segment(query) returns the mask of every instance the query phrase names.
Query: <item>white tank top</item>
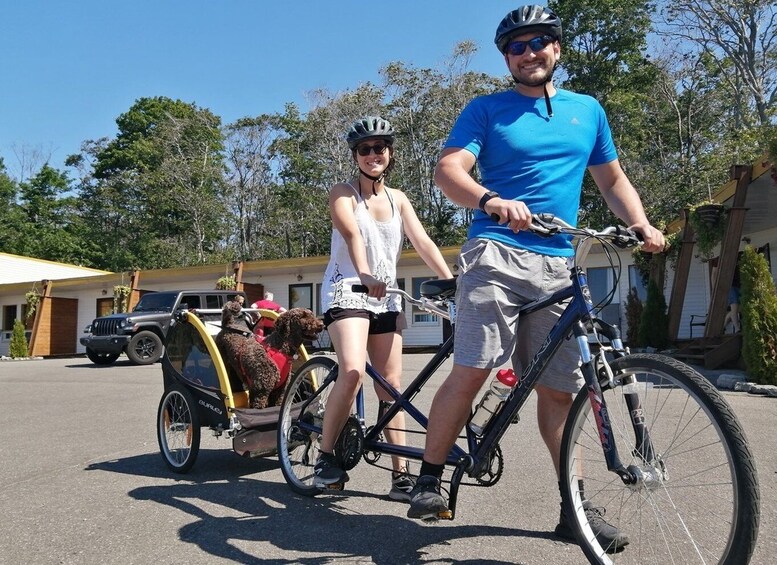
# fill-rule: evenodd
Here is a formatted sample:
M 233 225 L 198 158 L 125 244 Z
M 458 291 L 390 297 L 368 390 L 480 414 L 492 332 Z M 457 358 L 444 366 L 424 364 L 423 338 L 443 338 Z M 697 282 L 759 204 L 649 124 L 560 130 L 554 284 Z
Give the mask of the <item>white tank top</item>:
M 401 298 L 396 295 L 388 295 L 382 300 L 371 298 L 365 294 L 352 292 L 351 286 L 361 283 L 355 268 L 352 263 L 346 242 L 338 230 L 333 228 L 331 240 L 331 256 L 323 278 L 321 297 L 322 313 L 332 308 L 365 309 L 376 313 L 401 311 Z M 365 245 L 368 264 L 373 277 L 386 283 L 388 287 L 396 287 L 396 266 L 400 256 L 404 237 L 401 218 L 388 187 L 384 188 L 391 205 L 392 217 L 388 222 L 379 222 L 371 216 L 362 197 L 354 187 L 348 183 L 356 196 L 357 202 L 354 215 Z

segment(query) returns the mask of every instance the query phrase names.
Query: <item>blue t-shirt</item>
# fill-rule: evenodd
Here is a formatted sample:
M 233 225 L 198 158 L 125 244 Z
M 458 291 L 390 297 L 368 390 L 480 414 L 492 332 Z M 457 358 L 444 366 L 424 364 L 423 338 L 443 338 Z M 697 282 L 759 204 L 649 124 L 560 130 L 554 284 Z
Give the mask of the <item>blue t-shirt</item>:
M 551 213 L 576 226 L 583 177 L 587 167 L 612 162 L 617 156 L 607 118 L 600 104 L 592 97 L 558 89 L 551 101 L 554 115 L 549 119 L 544 98 L 531 98 L 512 90 L 479 97 L 470 102 L 456 122 L 444 147 L 464 148 L 474 154 L 478 162 L 483 186 L 500 194 L 502 198 L 524 201 L 532 213 Z M 515 234 L 505 225 L 499 225 L 478 209 L 469 230 L 469 237 L 485 237 L 541 254 L 555 256 L 572 256 L 573 251 L 569 237 L 542 238 L 526 231 Z

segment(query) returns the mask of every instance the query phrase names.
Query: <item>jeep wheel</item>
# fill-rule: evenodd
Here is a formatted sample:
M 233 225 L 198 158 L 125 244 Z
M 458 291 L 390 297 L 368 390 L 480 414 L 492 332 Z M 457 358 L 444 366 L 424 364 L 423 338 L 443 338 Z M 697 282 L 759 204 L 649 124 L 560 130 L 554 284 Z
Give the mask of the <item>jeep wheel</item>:
M 115 362 L 119 355 L 118 353 L 99 353 L 87 347 L 86 352 L 87 357 L 95 364 L 100 365 L 109 365 Z
M 163 352 L 163 345 L 159 336 L 153 332 L 146 330 L 138 333 L 131 339 L 127 347 L 127 355 L 132 363 L 143 365 L 156 363 L 161 357 Z

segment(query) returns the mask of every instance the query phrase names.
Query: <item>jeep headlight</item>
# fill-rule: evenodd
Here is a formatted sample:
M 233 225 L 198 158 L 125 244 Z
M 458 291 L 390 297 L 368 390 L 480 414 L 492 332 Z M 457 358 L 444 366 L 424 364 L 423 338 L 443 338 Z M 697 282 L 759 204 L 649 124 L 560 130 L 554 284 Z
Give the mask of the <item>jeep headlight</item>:
M 90 323 L 84 328 L 83 332 L 86 333 L 92 333 L 92 324 Z

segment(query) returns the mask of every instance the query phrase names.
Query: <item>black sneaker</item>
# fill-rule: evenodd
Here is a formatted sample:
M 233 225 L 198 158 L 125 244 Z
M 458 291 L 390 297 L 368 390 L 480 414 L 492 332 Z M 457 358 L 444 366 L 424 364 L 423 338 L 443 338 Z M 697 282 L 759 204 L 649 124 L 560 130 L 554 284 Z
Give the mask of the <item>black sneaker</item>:
M 314 486 L 318 488 L 324 488 L 334 484 L 347 482 L 349 478 L 346 472 L 341 468 L 335 456 L 329 453 L 321 452 L 314 468 Z
M 415 518 L 424 520 L 437 519 L 440 513 L 448 511 L 447 503 L 441 494 L 439 478 L 429 475 L 423 475 L 418 478 L 415 485 L 410 494 L 410 507 L 407 513 L 408 518 Z
M 605 508 L 595 508 L 590 501 L 584 499 L 583 506 L 587 519 L 592 531 L 596 537 L 599 544 L 609 553 L 613 553 L 618 551 L 628 545 L 630 541 L 627 535 L 623 534 L 614 526 L 605 521 L 604 516 L 605 512 Z M 563 539 L 576 542 L 572 527 L 562 508 L 560 515 L 559 523 L 555 529 L 555 534 Z
M 415 484 L 414 478 L 408 474 L 407 470 L 398 473 L 392 472 L 392 485 L 388 495 L 392 500 L 403 501 L 410 501 Z

